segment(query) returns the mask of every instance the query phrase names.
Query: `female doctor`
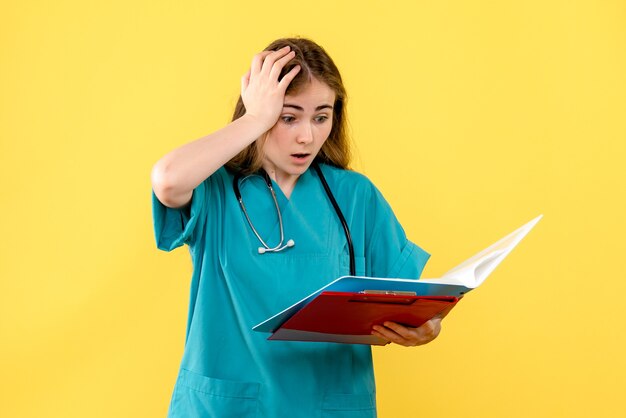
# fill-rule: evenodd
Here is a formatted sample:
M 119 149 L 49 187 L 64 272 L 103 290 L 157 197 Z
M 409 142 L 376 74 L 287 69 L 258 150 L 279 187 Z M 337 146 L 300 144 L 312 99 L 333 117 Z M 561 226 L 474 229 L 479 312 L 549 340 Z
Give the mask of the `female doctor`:
M 384 197 L 366 177 L 348 169 L 350 156 L 346 128 L 346 94 L 339 71 L 324 49 L 310 40 L 299 38 L 278 39 L 253 57 L 250 70 L 241 78 L 241 95 L 230 124 L 215 132 L 173 150 L 158 161 L 152 171 L 154 229 L 158 248 L 167 251 L 188 244 L 193 265 L 185 348 L 169 409 L 169 417 L 376 417 L 375 387 L 370 346 L 313 342 L 267 341 L 267 336 L 250 328 L 340 276 L 351 274 L 378 277 L 418 278 L 430 255 L 409 240 Z M 415 329 L 389 322 L 370 331 L 384 341 L 414 347 L 430 342 L 440 333 L 440 319 L 434 319 Z

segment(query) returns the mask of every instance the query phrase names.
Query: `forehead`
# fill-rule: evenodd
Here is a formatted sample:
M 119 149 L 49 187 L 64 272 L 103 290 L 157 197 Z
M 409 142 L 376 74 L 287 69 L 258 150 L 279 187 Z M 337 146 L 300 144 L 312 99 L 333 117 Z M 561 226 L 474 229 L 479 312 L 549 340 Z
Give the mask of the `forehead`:
M 326 104 L 333 105 L 335 100 L 335 92 L 326 84 L 314 78 L 313 78 L 311 82 L 302 86 L 297 93 L 292 93 L 285 96 L 284 103 L 287 104 L 294 104 L 299 105 L 306 110 L 309 108 L 314 109 L 317 105 Z

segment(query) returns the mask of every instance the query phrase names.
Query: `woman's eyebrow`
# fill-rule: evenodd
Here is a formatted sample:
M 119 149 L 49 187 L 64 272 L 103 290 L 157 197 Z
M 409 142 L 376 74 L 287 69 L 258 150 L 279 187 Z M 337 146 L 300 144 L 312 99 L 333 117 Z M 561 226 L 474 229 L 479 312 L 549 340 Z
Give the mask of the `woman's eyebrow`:
M 286 103 L 282 106 L 285 108 L 289 107 L 297 110 L 304 111 L 304 109 L 300 106 L 293 104 L 288 104 Z M 315 110 L 318 111 L 327 108 L 332 110 L 333 108 L 334 107 L 328 104 L 322 104 L 324 105 L 317 106 Z

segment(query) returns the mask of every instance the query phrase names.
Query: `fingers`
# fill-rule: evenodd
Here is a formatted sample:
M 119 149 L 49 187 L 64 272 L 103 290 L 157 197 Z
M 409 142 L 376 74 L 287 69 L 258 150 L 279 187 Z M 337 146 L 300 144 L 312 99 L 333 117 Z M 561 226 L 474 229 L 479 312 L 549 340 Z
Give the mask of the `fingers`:
M 279 87 L 284 91 L 286 91 L 287 87 L 290 83 L 295 77 L 298 73 L 300 71 L 301 67 L 300 65 L 296 65 L 283 77 L 279 83 Z
M 387 328 L 387 324 L 392 324 L 387 322 L 386 321 L 385 326 L 375 325 L 373 327 L 372 334 L 391 342 L 401 345 L 408 346 L 410 345 L 410 342 L 400 335 L 388 327 Z
M 391 342 L 394 337 L 394 335 L 390 330 L 383 326 L 379 325 L 374 325 L 372 331 L 371 330 L 372 335 L 375 335 L 389 342 Z
M 432 319 L 425 324 L 429 324 L 428 330 L 429 328 L 428 336 L 432 336 L 432 339 L 436 338 L 439 334 L 441 330 L 441 324 L 442 318 L 439 316 L 437 316 Z
M 371 334 L 378 337 L 384 341 L 385 345 L 389 344 L 391 341 L 387 338 L 381 333 L 373 329 L 371 332 Z M 376 326 L 375 327 L 376 329 Z
M 269 76 L 272 80 L 277 80 L 284 66 L 295 57 L 295 51 L 290 51 L 284 56 L 279 59 L 277 59 L 271 67 L 270 71 Z
M 251 73 L 255 75 L 259 73 L 261 71 L 262 65 L 266 56 L 276 51 L 262 51 L 254 56 L 252 61 L 251 68 Z
M 409 340 L 415 337 L 415 333 L 413 332 L 408 328 L 400 325 L 394 322 L 390 322 L 388 321 L 384 323 L 385 327 L 386 327 L 392 330 L 398 335 L 404 339 Z
M 247 113 L 256 117 L 263 126 L 271 127 L 276 123 L 283 105 L 285 93 L 289 84 L 300 70 L 300 66 L 294 66 L 279 82 L 278 78 L 288 62 L 294 58 L 295 52 L 289 50 L 289 45 L 276 51 L 262 51 L 254 56 L 250 69 L 241 79 L 241 97 Z
M 380 337 L 400 345 L 407 346 L 415 346 L 425 344 L 435 339 L 441 331 L 441 318 L 435 318 L 428 321 L 417 328 L 406 327 L 396 323 L 388 321 L 383 324 L 385 326 L 375 325 L 373 328 L 372 334 Z
M 292 56 L 287 61 L 295 56 L 292 50 L 290 53 L 290 46 L 286 46 L 276 51 L 271 50 L 269 51 L 263 51 L 255 55 L 253 58 L 251 66 L 251 77 L 253 78 L 261 74 L 265 74 L 269 76 L 273 66 L 276 61 L 284 57 L 289 54 Z
M 436 317 L 423 324 L 419 327 L 414 329 L 418 337 L 424 344 L 431 341 L 437 337 L 441 329 L 441 318 Z
M 241 91 L 243 94 L 247 88 L 249 84 L 251 72 L 251 70 L 247 70 L 249 71 L 243 76 L 242 75 L 241 84 Z
M 284 65 L 279 64 L 285 63 L 291 59 L 295 56 L 295 52 L 291 51 L 289 46 L 287 46 L 282 48 L 277 51 L 273 51 L 264 58 L 262 66 L 260 73 L 261 76 L 265 76 L 267 77 L 274 76 L 273 79 L 277 81 L 278 75 Z M 278 66 L 278 74 L 274 74 L 273 69 Z M 278 63 L 279 65 L 274 65 Z
M 243 93 L 247 88 L 251 80 L 258 76 L 266 75 L 272 80 L 277 81 L 280 74 L 285 65 L 295 57 L 295 51 L 290 51 L 290 46 L 286 46 L 276 51 L 263 51 L 255 55 L 252 60 L 251 67 L 246 74 L 241 77 L 241 92 Z M 301 67 L 297 65 L 285 75 L 278 85 L 281 90 L 285 91 L 290 82 L 294 79 Z

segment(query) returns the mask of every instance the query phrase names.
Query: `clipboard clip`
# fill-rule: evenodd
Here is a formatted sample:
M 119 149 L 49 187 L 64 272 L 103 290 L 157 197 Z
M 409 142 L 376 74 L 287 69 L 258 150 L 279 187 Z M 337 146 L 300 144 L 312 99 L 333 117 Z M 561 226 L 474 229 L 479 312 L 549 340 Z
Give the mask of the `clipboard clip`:
M 381 290 L 363 290 L 357 293 L 371 295 L 387 295 L 408 296 L 417 296 L 416 292 L 412 291 L 401 291 Z

